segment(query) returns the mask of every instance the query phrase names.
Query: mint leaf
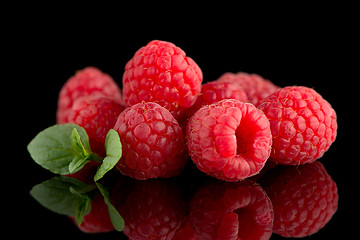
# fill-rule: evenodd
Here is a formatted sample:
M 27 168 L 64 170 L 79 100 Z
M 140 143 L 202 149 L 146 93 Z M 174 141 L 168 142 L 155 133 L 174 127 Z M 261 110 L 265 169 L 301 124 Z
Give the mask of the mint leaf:
M 85 164 L 89 162 L 89 160 L 85 159 L 80 156 L 75 156 L 73 160 L 70 162 L 68 167 L 69 173 L 73 173 L 79 171 Z
M 31 189 L 30 194 L 34 199 L 38 201 L 41 205 L 50 210 L 57 213 L 70 216 L 74 216 L 82 214 L 86 214 L 90 211 L 88 203 L 83 203 L 84 199 L 88 201 L 87 199 L 92 199 L 94 195 L 90 192 L 95 188 L 90 185 L 84 183 L 74 178 L 61 176 L 59 177 L 55 177 L 36 185 Z M 80 207 L 85 209 L 79 209 Z
M 118 133 L 114 130 L 112 129 L 111 128 L 107 134 L 105 142 L 106 153 L 107 155 L 98 169 L 94 177 L 94 181 L 98 181 L 100 179 L 117 164 L 122 155 L 122 147 Z
M 111 204 L 109 196 L 109 190 L 101 184 L 99 182 L 95 182 L 95 183 L 98 188 L 100 192 L 103 196 L 104 197 L 104 201 L 106 204 L 108 208 L 109 214 L 113 227 L 118 231 L 123 231 L 125 225 L 124 222 L 123 218 L 121 216 L 114 206 Z
M 71 135 L 71 141 L 72 147 L 75 152 L 79 153 L 82 158 L 86 159 L 88 158 L 90 154 L 89 154 L 81 140 L 81 137 L 78 132 L 76 128 L 73 128 Z M 90 148 L 89 146 L 86 147 Z M 87 143 L 88 145 L 88 142 Z
M 60 125 L 54 125 L 40 132 L 27 146 L 29 152 L 34 161 L 46 169 L 56 174 L 65 175 L 80 170 L 87 162 L 87 160 L 99 160 L 99 158 L 96 154 L 92 153 L 90 149 L 88 136 L 83 128 L 75 124 L 64 124 Z
M 89 159 L 90 155 L 89 150 L 87 150 L 81 140 L 81 137 L 78 132 L 76 128 L 73 128 L 71 135 L 71 142 L 73 150 L 77 153 L 78 153 L 78 156 L 74 157 L 74 159 L 70 162 L 69 167 L 69 173 L 73 173 L 81 169 L 85 164 L 89 162 L 88 157 Z

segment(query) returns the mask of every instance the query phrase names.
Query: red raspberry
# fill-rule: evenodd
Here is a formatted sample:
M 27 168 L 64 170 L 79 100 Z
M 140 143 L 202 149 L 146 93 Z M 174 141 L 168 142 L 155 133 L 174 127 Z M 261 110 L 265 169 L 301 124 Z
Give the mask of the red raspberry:
M 197 238 L 194 230 L 193 227 L 192 228 L 188 215 L 184 221 L 183 225 L 181 227 L 176 233 L 173 239 L 171 240 L 198 240 L 198 238 Z
M 232 99 L 227 99 L 211 105 L 205 106 L 195 113 L 188 123 L 186 133 L 188 141 L 188 147 L 190 156 L 199 169 L 208 174 L 222 180 L 231 181 L 237 181 L 254 175 L 258 173 L 264 165 L 270 154 L 271 146 L 271 133 L 269 121 L 264 114 L 253 105 L 249 103 L 245 103 Z
M 119 134 L 122 145 L 122 156 L 116 167 L 124 174 L 137 179 L 144 179 L 162 177 L 170 177 L 179 174 L 186 162 L 185 141 L 183 133 L 178 123 L 168 110 L 155 103 L 150 102 L 146 103 L 140 103 L 128 108 L 120 114 L 114 128 Z
M 132 192 L 126 196 L 124 202 L 124 195 L 118 195 L 112 200 L 118 209 L 120 214 L 124 218 L 125 226 L 123 233 L 130 239 L 148 239 L 171 240 L 184 221 L 186 212 L 185 203 L 181 200 L 179 192 L 177 188 L 164 182 L 156 180 L 150 180 L 148 181 L 138 181 L 134 184 Z
M 91 150 L 96 153 L 100 156 L 104 157 L 106 156 L 106 152 L 104 144 L 108 131 L 114 126 L 119 115 L 125 108 L 112 98 L 102 96 L 94 95 L 89 96 L 85 96 L 77 99 L 74 103 L 67 119 L 66 123 L 74 123 L 84 128 L 88 134 Z
M 187 109 L 186 114 L 189 118 L 198 110 L 203 106 L 212 104 L 225 99 L 236 99 L 243 102 L 248 102 L 247 96 L 243 89 L 237 84 L 233 82 L 227 82 L 213 81 L 202 85 L 201 92 L 195 103 L 191 108 Z
M 218 182 L 209 185 L 197 191 L 190 204 L 190 220 L 198 238 L 202 240 L 215 240 L 219 239 L 224 240 L 235 240 L 239 239 L 250 240 L 264 240 L 269 239 L 272 233 L 273 219 L 273 211 L 271 202 L 263 189 L 254 182 L 246 180 L 246 181 L 234 183 Z
M 131 60 L 125 65 L 125 72 L 123 76 L 123 91 L 125 103 L 130 106 L 143 101 L 148 102 L 156 102 L 167 109 L 177 118 L 182 114 L 185 109 L 191 107 L 194 103 L 200 91 L 203 76 L 201 71 L 197 64 L 190 58 L 185 56 L 185 52 L 173 44 L 169 42 L 155 40 L 150 42 L 146 46 L 139 49 Z
M 83 221 L 82 222 L 78 228 L 82 231 L 86 233 L 103 233 L 112 231 L 114 228 L 111 221 L 108 210 L 108 208 L 104 201 L 103 197 L 99 192 L 92 201 L 91 205 L 91 209 L 89 213 L 83 217 Z M 70 216 L 69 217 L 73 221 L 76 226 L 77 224 L 75 218 L 76 217 Z
M 66 82 L 62 88 L 60 92 L 58 102 L 57 119 L 57 123 L 62 124 L 67 122 L 67 118 L 71 110 L 72 106 L 76 99 L 83 96 L 96 95 L 101 95 L 110 97 L 116 99 L 114 100 L 121 104 L 121 93 L 119 88 L 112 78 L 108 75 L 102 72 L 98 69 L 94 67 L 88 67 L 84 69 L 79 71 Z
M 321 157 L 329 148 L 336 138 L 337 128 L 336 113 L 329 103 L 325 100 L 315 90 L 305 87 L 286 87 L 272 94 L 261 102 L 257 107 L 263 111 L 270 121 L 271 130 L 273 137 L 273 143 L 271 155 L 271 160 L 281 164 L 295 165 L 308 163 L 312 162 Z
M 336 211 L 338 206 L 338 199 L 337 186 L 319 161 L 299 167 L 286 167 L 275 169 L 264 178 L 264 183 L 268 185 L 265 189 L 269 196 L 273 204 L 274 210 L 274 221 L 273 232 L 285 237 L 304 237 L 316 233 L 328 223 Z
M 275 85 L 270 81 L 263 78 L 259 75 L 255 74 L 251 74 L 240 72 L 236 74 L 232 73 L 225 73 L 217 80 L 223 82 L 230 82 L 238 84 L 245 92 L 250 103 L 254 104 L 256 106 L 261 100 L 280 89 L 279 87 Z

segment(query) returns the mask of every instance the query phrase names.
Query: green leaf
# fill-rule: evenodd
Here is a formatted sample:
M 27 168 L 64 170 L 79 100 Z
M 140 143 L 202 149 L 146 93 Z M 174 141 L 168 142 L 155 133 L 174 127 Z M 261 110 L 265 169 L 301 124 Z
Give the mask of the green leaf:
M 73 150 L 77 153 L 78 153 L 78 156 L 74 157 L 74 159 L 70 162 L 69 167 L 69 173 L 73 173 L 81 169 L 85 164 L 89 162 L 89 160 L 88 160 L 92 153 L 88 150 L 86 149 L 76 128 L 73 128 L 71 136 L 71 141 Z
M 69 171 L 70 173 L 74 173 L 80 170 L 85 165 L 90 161 L 86 159 L 85 159 L 78 155 L 79 156 L 75 156 L 73 160 L 69 163 L 69 167 L 68 165 Z
M 55 177 L 34 186 L 30 191 L 30 195 L 38 201 L 41 205 L 50 210 L 57 213 L 70 216 L 74 216 L 79 215 L 79 212 L 84 213 L 88 213 L 90 210 L 86 204 L 89 203 L 82 203 L 83 199 L 88 199 L 92 200 L 93 196 L 90 192 L 95 189 L 90 185 L 86 184 L 74 178 L 62 176 L 58 177 Z
M 81 161 L 86 154 L 90 154 L 89 140 L 85 130 L 81 127 L 75 124 L 63 124 L 61 125 L 55 125 L 44 130 L 37 135 L 28 145 L 28 150 L 33 160 L 44 168 L 49 170 L 54 173 L 65 175 L 70 173 L 69 168 L 74 171 L 80 169 L 85 163 Z M 76 130 L 73 137 L 74 128 Z M 81 151 L 85 149 L 87 153 Z M 72 163 L 71 167 L 69 167 L 70 163 Z
M 98 169 L 94 177 L 94 181 L 98 181 L 100 179 L 117 164 L 122 155 L 122 147 L 118 133 L 114 130 L 112 129 L 111 128 L 107 134 L 105 142 L 106 153 L 107 155 Z
M 82 158 L 86 159 L 88 158 L 90 154 L 89 154 L 81 140 L 81 137 L 78 132 L 76 128 L 73 128 L 71 135 L 71 141 L 72 147 L 75 152 L 79 153 Z
M 100 192 L 103 196 L 104 198 L 104 202 L 106 203 L 109 213 L 110 218 L 113 226 L 117 231 L 123 231 L 125 225 L 124 222 L 123 218 L 121 216 L 114 206 L 111 204 L 109 196 L 109 190 L 101 184 L 99 182 L 95 182 L 95 183 L 98 188 Z

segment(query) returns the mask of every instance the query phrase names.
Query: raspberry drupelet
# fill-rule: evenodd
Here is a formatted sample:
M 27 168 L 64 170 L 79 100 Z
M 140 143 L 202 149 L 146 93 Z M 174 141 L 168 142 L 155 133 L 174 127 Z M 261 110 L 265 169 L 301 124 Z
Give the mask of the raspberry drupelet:
M 219 179 L 229 181 L 238 181 L 247 178 L 256 174 L 262 169 L 270 154 L 272 140 L 270 126 L 269 122 L 265 115 L 253 105 L 249 103 L 245 103 L 232 99 L 227 99 L 214 104 L 208 105 L 203 107 L 195 113 L 189 121 L 186 131 L 189 154 L 194 162 L 200 170 Z

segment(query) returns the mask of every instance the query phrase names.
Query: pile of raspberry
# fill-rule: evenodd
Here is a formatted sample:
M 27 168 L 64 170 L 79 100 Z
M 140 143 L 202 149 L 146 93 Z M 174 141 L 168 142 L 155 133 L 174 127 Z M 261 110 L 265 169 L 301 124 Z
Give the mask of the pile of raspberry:
M 107 133 L 111 128 L 118 132 L 122 146 L 122 156 L 116 166 L 122 174 L 141 180 L 161 177 L 165 178 L 175 176 L 181 173 L 189 157 L 200 170 L 218 179 L 232 182 L 245 179 L 260 173 L 267 161 L 279 164 L 296 166 L 311 163 L 322 157 L 334 141 L 337 133 L 336 113 L 329 103 L 313 89 L 301 86 L 278 87 L 268 80 L 256 74 L 240 73 L 225 73 L 217 80 L 204 83 L 201 69 L 182 49 L 169 42 L 154 40 L 138 50 L 125 66 L 122 82 L 122 92 L 111 76 L 94 67 L 88 67 L 79 71 L 65 83 L 61 90 L 58 101 L 57 120 L 59 124 L 74 123 L 84 128 L 88 134 L 91 148 L 100 156 L 105 156 L 104 142 Z

